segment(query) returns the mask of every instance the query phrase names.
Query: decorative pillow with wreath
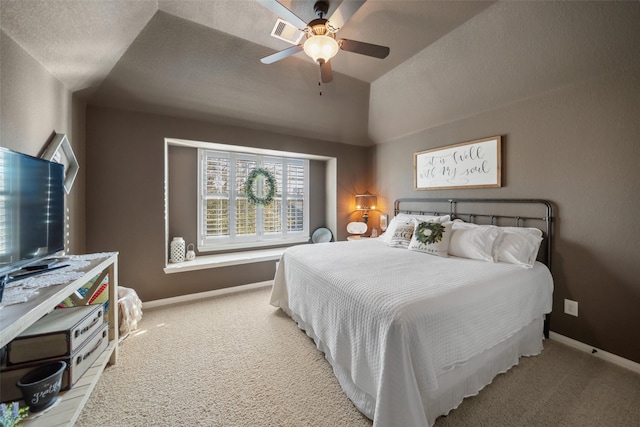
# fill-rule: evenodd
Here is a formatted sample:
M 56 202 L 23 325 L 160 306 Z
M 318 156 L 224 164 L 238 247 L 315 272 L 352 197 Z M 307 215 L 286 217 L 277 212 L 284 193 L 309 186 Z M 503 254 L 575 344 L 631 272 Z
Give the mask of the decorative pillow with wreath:
M 415 229 L 408 248 L 409 250 L 421 252 L 442 257 L 448 257 L 448 249 L 452 231 L 452 222 L 436 222 L 415 220 Z
M 380 237 L 381 240 L 389 244 L 391 239 L 394 237 L 397 227 L 404 225 L 414 225 L 414 218 L 422 221 L 441 222 L 451 221 L 449 215 L 438 216 L 430 215 L 418 215 L 399 213 L 393 217 L 389 224 L 387 229 Z M 408 247 L 408 240 L 405 246 L 403 247 Z

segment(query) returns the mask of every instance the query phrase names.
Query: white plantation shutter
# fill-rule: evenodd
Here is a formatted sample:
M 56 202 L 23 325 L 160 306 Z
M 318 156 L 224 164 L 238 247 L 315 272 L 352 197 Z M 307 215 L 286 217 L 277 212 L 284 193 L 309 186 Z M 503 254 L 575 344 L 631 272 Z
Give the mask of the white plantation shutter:
M 256 245 L 277 244 L 308 237 L 308 160 L 199 149 L 199 153 L 201 160 L 198 173 L 200 185 L 199 210 L 199 250 L 203 251 L 224 249 L 230 247 L 244 247 Z M 245 192 L 245 187 L 249 174 L 258 167 L 266 168 L 276 179 L 276 193 L 271 204 L 260 206 L 250 203 Z M 258 196 L 261 196 L 262 188 L 258 187 Z
M 282 233 L 282 202 L 283 180 L 283 158 L 277 158 L 269 157 L 264 159 L 263 166 L 266 169 L 275 177 L 277 185 L 276 186 L 276 194 L 272 203 L 263 207 L 262 212 L 263 217 L 262 221 L 264 228 L 265 235 L 270 234 L 274 236 Z
M 302 160 L 290 160 L 287 165 L 287 209 L 286 216 L 287 230 L 301 232 L 304 228 L 304 204 L 306 196 L 305 187 L 306 189 L 305 180 L 306 182 L 305 171 L 305 162 Z
M 250 204 L 245 193 L 245 186 L 249 175 L 257 166 L 256 156 L 242 156 L 244 157 L 235 159 L 235 195 L 234 199 L 235 203 L 235 232 L 236 236 L 256 236 L 258 231 L 257 228 L 257 209 L 256 205 Z
M 204 234 L 208 236 L 217 237 L 227 237 L 230 235 L 229 220 L 229 204 L 230 188 L 229 184 L 230 170 L 229 157 L 223 153 L 217 153 L 217 155 L 208 155 L 203 158 L 204 164 L 204 199 L 205 203 L 204 208 Z

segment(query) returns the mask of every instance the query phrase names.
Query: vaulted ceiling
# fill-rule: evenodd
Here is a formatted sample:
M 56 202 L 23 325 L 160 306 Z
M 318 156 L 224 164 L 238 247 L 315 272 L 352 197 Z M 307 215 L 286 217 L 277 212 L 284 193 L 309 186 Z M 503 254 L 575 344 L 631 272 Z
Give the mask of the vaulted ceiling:
M 384 60 L 342 51 L 332 60 L 333 82 L 319 86 L 319 68 L 303 52 L 266 66 L 259 59 L 291 45 L 270 35 L 278 16 L 254 0 L 0 0 L 0 29 L 75 94 L 85 97 L 87 104 L 177 116 L 358 145 L 387 142 L 412 133 L 517 102 L 571 84 L 640 64 L 640 3 L 636 1 L 568 2 L 521 2 L 368 0 L 338 32 L 338 37 L 390 46 L 390 55 Z M 314 19 L 313 0 L 280 0 L 305 22 Z M 330 0 L 329 18 L 339 5 L 345 0 Z
M 261 64 L 260 58 L 292 45 L 269 35 L 278 17 L 254 0 L 223 1 L 219 0 L 111 0 L 107 1 L 65 0 L 1 0 L 0 25 L 3 31 L 67 87 L 70 91 L 85 95 L 90 104 L 169 114 L 254 127 L 355 144 L 369 144 L 368 129 L 369 84 L 488 7 L 493 2 L 397 1 L 368 0 L 339 31 L 339 37 L 388 46 L 392 53 L 382 60 L 342 51 L 332 61 L 334 82 L 318 86 L 319 68 L 303 52 L 270 65 Z M 281 0 L 283 4 L 306 22 L 316 18 L 312 0 Z M 331 0 L 327 17 L 331 15 L 343 0 Z

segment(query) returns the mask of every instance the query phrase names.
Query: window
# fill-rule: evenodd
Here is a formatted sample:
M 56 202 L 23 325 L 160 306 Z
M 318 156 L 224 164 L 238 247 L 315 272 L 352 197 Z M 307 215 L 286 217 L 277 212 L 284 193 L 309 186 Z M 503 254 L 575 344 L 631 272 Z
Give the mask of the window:
M 199 151 L 199 160 L 198 180 L 200 193 L 198 211 L 199 251 L 210 251 L 282 244 L 305 241 L 309 238 L 308 178 L 309 162 L 305 159 L 201 149 Z M 275 195 L 271 203 L 264 205 L 257 205 L 250 202 L 245 191 L 245 186 L 250 173 L 258 167 L 264 168 L 272 174 L 276 182 Z M 256 195 L 261 198 L 267 190 L 263 177 L 256 179 Z

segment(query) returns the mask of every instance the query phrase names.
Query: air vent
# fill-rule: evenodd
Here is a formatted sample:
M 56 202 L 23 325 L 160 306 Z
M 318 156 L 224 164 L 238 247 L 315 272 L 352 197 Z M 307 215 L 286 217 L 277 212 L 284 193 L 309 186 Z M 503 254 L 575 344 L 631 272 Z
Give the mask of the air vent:
M 300 41 L 304 35 L 304 33 L 289 23 L 279 18 L 278 18 L 272 31 L 271 34 L 274 37 L 285 41 L 294 45 L 298 45 Z

